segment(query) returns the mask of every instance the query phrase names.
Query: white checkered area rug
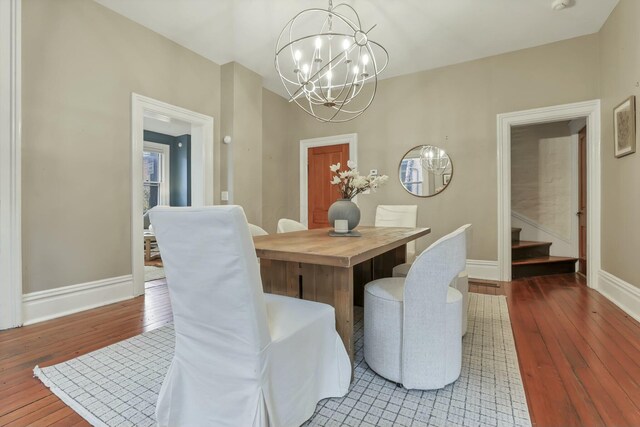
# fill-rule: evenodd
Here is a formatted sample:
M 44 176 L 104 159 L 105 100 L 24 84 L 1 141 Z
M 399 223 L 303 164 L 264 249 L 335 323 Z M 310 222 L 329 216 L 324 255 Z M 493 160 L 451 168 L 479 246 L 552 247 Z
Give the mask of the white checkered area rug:
M 463 340 L 462 376 L 455 382 L 438 391 L 407 390 L 376 375 L 363 360 L 363 310 L 356 307 L 355 342 L 356 351 L 354 380 L 346 397 L 326 399 L 319 403 L 312 418 L 304 426 L 531 426 L 505 298 L 500 296 L 470 294 L 468 331 Z M 173 355 L 174 333 L 172 324 L 160 328 L 54 366 L 34 369 L 35 375 L 60 398 L 94 426 L 155 426 L 154 411 L 158 392 Z

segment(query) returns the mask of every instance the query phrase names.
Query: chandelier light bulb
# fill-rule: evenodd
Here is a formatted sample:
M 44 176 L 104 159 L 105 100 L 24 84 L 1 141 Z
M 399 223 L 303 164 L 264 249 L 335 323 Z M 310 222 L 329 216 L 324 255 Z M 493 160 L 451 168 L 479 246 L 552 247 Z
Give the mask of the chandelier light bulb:
M 294 53 L 294 57 L 296 62 L 297 62 L 301 59 L 302 55 L 301 51 L 300 50 L 296 50 Z
M 322 39 L 319 37 L 318 36 L 315 40 L 315 47 L 316 49 L 320 49 L 322 46 Z
M 369 62 L 370 59 L 368 54 L 364 54 L 362 57 L 362 61 L 363 65 L 365 65 L 366 66 Z
M 349 39 L 345 38 L 343 41 L 342 46 L 344 51 L 348 50 L 351 45 L 351 41 L 350 43 Z
M 359 68 L 356 64 L 353 68 L 353 74 L 358 74 L 359 72 Z

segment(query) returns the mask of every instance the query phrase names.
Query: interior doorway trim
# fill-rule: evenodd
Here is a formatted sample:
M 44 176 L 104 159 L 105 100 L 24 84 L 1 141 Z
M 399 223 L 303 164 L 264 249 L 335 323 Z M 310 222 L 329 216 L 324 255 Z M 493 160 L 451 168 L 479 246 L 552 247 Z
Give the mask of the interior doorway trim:
M 586 118 L 587 126 L 587 166 L 588 170 L 587 183 L 587 210 L 588 214 L 587 231 L 587 283 L 589 287 L 596 288 L 601 262 L 601 153 L 601 126 L 600 99 L 582 102 L 507 113 L 497 115 L 498 210 L 498 266 L 500 273 L 500 280 L 511 281 L 511 127 L 516 126 L 527 125 Z
M 0 5 L 0 79 L 0 330 L 22 325 L 22 260 L 21 237 L 21 0 L 1 0 Z
M 214 175 L 213 171 L 214 159 L 214 118 L 138 94 L 132 92 L 131 103 L 132 118 L 131 153 L 132 193 L 131 203 L 131 237 L 133 292 L 134 296 L 144 294 L 144 251 L 143 232 L 144 228 L 143 215 L 143 161 L 144 139 L 144 115 L 145 111 L 157 113 L 171 118 L 180 120 L 191 124 L 191 172 L 192 206 L 203 206 L 213 204 L 214 184 Z
M 308 148 L 344 144 L 349 144 L 349 159 L 357 163 L 357 132 L 351 134 L 347 134 L 318 138 L 300 140 L 300 218 L 300 222 L 308 226 Z

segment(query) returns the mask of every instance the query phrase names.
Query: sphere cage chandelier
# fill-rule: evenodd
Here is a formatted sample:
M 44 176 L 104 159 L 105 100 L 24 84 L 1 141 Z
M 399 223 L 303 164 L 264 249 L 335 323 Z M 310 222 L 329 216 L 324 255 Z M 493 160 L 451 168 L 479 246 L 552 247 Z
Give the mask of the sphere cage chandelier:
M 292 18 L 283 29 L 277 41 L 275 56 L 275 67 L 289 96 L 289 102 L 295 102 L 310 115 L 323 122 L 346 122 L 359 116 L 371 105 L 377 90 L 378 76 L 388 65 L 388 51 L 378 43 L 369 39 L 369 33 L 376 25 L 365 31 L 354 8 L 344 3 L 333 6 L 333 1 L 329 0 L 328 9 L 314 8 L 303 10 Z M 319 32 L 310 32 L 308 28 L 320 28 Z
M 437 175 L 442 175 L 446 171 L 450 164 L 450 159 L 443 149 L 434 146 L 426 145 L 421 149 L 420 156 L 422 167 L 428 171 Z

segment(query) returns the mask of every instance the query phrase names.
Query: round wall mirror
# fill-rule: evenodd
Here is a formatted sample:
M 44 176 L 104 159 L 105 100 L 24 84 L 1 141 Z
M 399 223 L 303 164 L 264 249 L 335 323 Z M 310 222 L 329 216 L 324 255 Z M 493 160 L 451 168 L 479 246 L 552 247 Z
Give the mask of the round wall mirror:
M 453 175 L 453 164 L 448 154 L 440 147 L 429 145 L 421 145 L 413 148 L 406 153 L 400 162 L 399 171 L 399 178 L 405 190 L 414 195 L 420 197 L 429 197 L 437 195 L 447 187 Z

